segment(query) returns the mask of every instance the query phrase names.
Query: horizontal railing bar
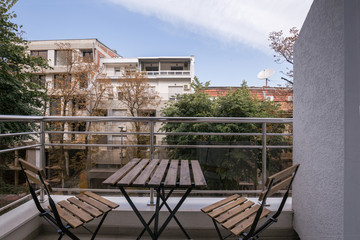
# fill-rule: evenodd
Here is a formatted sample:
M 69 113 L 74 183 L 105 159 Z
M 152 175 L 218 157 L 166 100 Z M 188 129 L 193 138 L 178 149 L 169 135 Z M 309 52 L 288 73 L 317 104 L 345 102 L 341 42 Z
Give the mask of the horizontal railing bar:
M 10 203 L 1 208 L 0 209 L 0 213 L 9 208 L 10 208 L 15 205 L 25 200 L 31 199 L 33 197 L 29 194 L 25 196 Z M 35 192 L 37 195 L 40 191 L 41 190 L 36 190 Z
M 192 194 L 225 194 L 244 193 L 257 194 L 262 192 L 262 190 L 194 190 L 196 189 L 192 190 Z M 117 188 L 111 189 L 95 189 L 65 188 L 51 188 L 56 192 L 74 192 L 87 191 L 107 193 L 116 193 L 120 194 L 120 192 Z M 128 194 L 129 193 L 133 193 L 146 194 L 150 193 L 150 189 L 145 189 L 141 190 L 137 189 L 127 189 Z M 178 190 L 173 190 L 173 193 L 182 193 L 186 192 L 186 190 L 176 189 Z M 169 192 L 169 190 L 165 190 L 165 192 Z
M 12 148 L 1 150 L 0 149 L 0 153 L 10 152 L 12 151 L 24 149 L 36 147 L 41 146 L 41 144 L 34 144 L 36 145 L 31 145 L 19 147 Z
M 83 134 L 100 135 L 133 135 L 137 134 L 138 135 L 142 135 L 149 134 L 149 132 L 101 132 L 83 131 L 45 131 L 46 134 Z
M 23 135 L 36 134 L 40 134 L 40 132 L 22 132 L 20 133 L 12 133 L 0 134 L 0 137 L 15 136 Z
M 263 122 L 270 123 L 292 123 L 292 119 L 290 118 L 239 118 L 230 117 L 224 118 L 219 118 L 213 117 L 215 118 L 205 117 L 122 117 L 116 116 L 98 117 L 90 116 L 92 117 L 76 116 L 69 117 L 65 116 L 46 116 L 42 119 L 47 122 L 56 121 L 62 122 L 75 121 L 103 122 L 115 121 L 124 122 L 136 122 L 140 121 L 147 122 L 181 122 L 179 123 L 188 122 L 197 122 L 220 123 L 265 123 Z M 0 119 L 2 117 L 0 114 Z
M 111 144 L 80 144 L 82 143 L 77 144 L 63 143 L 64 144 L 58 143 L 46 143 L 45 146 L 72 146 L 95 147 L 150 147 L 150 145 L 129 145 Z
M 261 149 L 264 147 L 261 145 L 154 145 L 155 148 L 236 148 L 242 148 L 257 149 Z M 78 143 L 80 144 L 60 143 L 46 143 L 45 146 L 68 146 L 99 147 L 150 147 L 150 145 L 131 145 L 111 144 L 84 144 Z M 292 148 L 292 146 L 291 145 L 287 146 L 281 146 L 273 145 L 275 146 L 267 145 L 267 148 L 275 149 L 277 148 L 281 149 L 282 148 Z
M 210 136 L 263 136 L 263 133 L 210 133 L 198 132 L 200 133 L 194 132 L 157 132 L 159 133 L 154 133 L 154 135 L 189 135 Z M 151 134 L 148 132 L 102 132 L 82 131 L 45 131 L 46 134 L 83 134 L 104 135 L 133 135 L 137 134 L 140 135 Z M 291 136 L 294 134 L 284 133 L 268 133 L 265 135 L 272 136 Z

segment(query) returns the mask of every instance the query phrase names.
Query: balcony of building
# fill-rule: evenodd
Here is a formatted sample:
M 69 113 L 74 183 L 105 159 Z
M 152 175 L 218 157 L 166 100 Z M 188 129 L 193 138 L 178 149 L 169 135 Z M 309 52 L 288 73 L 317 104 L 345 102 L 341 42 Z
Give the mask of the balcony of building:
M 20 174 L 18 160 L 22 159 L 34 163 L 45 170 L 53 188 L 53 197 L 57 202 L 87 189 L 99 194 L 121 205 L 117 209 L 113 210 L 105 221 L 96 239 L 135 239 L 142 228 L 140 222 L 118 189 L 105 186 L 101 182 L 139 153 L 143 158 L 158 159 L 172 158 L 191 151 L 192 157 L 200 161 L 208 186 L 204 189 L 194 189 L 176 215 L 193 239 L 218 239 L 212 221 L 200 209 L 229 195 L 237 193 L 247 197 L 256 202 L 257 197 L 264 187 L 266 177 L 292 164 L 292 119 L 240 118 L 165 118 L 143 117 L 139 118 L 117 117 L 39 117 L 0 116 L 1 123 L 32 124 L 33 132 L 24 132 L 0 134 L 2 138 L 6 137 L 33 136 L 31 140 L 27 139 L 15 146 L 0 150 L 0 154 L 6 157 L 9 168 L 6 172 L 7 183 L 19 188 L 24 187 L 24 180 Z M 0 223 L 1 229 L 0 239 L 57 239 L 57 233 L 39 215 L 27 192 L 19 191 L 15 194 L 2 194 Z M 279 221 L 261 235 L 263 239 L 298 239 L 293 227 L 292 197 L 287 202 Z M 211 131 L 195 132 L 186 130 L 179 132 L 165 131 L 158 127 L 165 124 L 181 125 L 190 130 L 192 125 L 214 126 L 237 125 L 252 131 L 230 133 Z M 130 189 L 130 194 L 135 204 L 146 219 L 154 212 L 154 192 L 150 189 Z M 50 128 L 60 122 L 71 125 L 77 122 L 86 122 L 92 127 L 86 131 L 69 131 Z M 159 239 L 186 239 L 175 222 L 171 222 Z M 282 193 L 266 201 L 273 212 L 279 206 Z M 183 190 L 177 190 L 176 195 L 168 201 L 170 206 L 174 206 Z M 141 132 L 134 131 L 131 125 L 136 122 L 141 124 Z M 88 239 L 90 235 L 81 230 L 75 230 L 84 239 Z M 59 150 L 65 155 L 64 162 L 59 161 Z M 160 213 L 160 218 L 166 217 L 168 213 L 164 210 Z M 80 158 L 86 149 L 88 154 L 86 158 Z M 48 204 L 45 195 L 43 205 Z M 146 233 L 142 239 L 150 239 Z M 63 141 L 59 141 L 59 137 L 63 135 Z M 86 163 L 87 167 L 80 163 Z

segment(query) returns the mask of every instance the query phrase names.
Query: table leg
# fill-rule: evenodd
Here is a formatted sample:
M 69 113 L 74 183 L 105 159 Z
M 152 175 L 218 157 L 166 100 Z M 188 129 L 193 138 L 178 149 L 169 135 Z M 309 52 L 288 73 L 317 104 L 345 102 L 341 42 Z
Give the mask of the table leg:
M 160 210 L 166 202 L 166 201 L 170 196 L 174 190 L 174 188 L 172 188 L 166 196 L 165 198 L 165 202 L 163 198 L 162 197 L 162 202 L 159 207 L 159 212 Z M 148 221 L 147 225 L 150 226 L 150 225 L 155 218 L 156 216 L 156 214 L 153 214 L 153 215 L 149 221 Z M 137 239 L 140 239 L 146 230 L 145 227 L 139 235 Z M 162 195 L 165 196 L 165 194 Z M 159 196 L 161 196 L 160 194 Z
M 170 214 L 172 213 L 172 209 L 170 207 L 167 203 L 166 201 L 169 196 L 169 195 L 164 199 L 165 194 L 164 189 L 163 187 L 162 189 L 162 194 L 161 196 L 163 203 L 166 207 L 170 213 Z M 191 238 L 185 230 L 180 222 L 177 218 L 176 215 L 173 215 L 173 217 L 176 222 L 186 237 L 187 239 L 191 239 Z
M 181 199 L 175 207 L 170 213 L 170 214 L 163 224 L 159 231 L 157 235 L 159 237 L 166 227 L 170 221 L 175 215 L 178 210 L 181 206 L 187 197 L 190 193 L 192 189 L 193 188 L 188 188 L 184 195 L 183 195 Z M 186 233 L 187 237 L 189 236 Z
M 150 228 L 147 224 L 142 216 L 132 201 L 127 193 L 123 187 L 119 186 L 119 188 L 122 193 L 128 202 L 139 219 L 151 237 L 151 238 L 155 240 L 159 237 L 157 236 L 155 236 L 153 232 L 152 232 Z

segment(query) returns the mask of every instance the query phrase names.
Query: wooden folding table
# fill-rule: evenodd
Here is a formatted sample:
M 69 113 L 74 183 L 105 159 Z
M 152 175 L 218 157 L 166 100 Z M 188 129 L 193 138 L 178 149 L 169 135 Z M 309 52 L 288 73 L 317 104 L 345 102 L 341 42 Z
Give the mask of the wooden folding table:
M 104 181 L 103 184 L 115 186 L 118 186 L 124 196 L 143 225 L 144 229 L 140 234 L 138 238 L 139 240 L 146 230 L 153 239 L 158 239 L 161 234 L 169 223 L 171 219 L 174 219 L 185 235 L 189 239 L 191 239 L 175 215 L 194 187 L 198 188 L 206 186 L 206 180 L 205 179 L 198 160 L 163 160 L 155 159 L 151 160 L 147 159 L 133 159 Z M 134 204 L 126 191 L 125 187 L 154 188 L 156 191 L 156 206 L 154 214 L 148 222 L 146 222 Z M 175 207 L 172 210 L 167 203 L 167 201 L 175 189 L 179 189 L 181 188 L 186 190 Z M 164 206 L 166 207 L 170 214 L 162 224 L 159 228 L 159 215 L 160 209 Z M 153 229 L 149 226 L 155 220 Z M 169 189 L 169 193 L 165 194 L 165 189 Z

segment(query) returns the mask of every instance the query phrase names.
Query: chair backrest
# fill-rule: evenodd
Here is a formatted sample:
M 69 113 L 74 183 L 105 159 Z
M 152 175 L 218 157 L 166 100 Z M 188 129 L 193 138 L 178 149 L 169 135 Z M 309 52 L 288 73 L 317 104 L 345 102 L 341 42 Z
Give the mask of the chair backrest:
M 263 201 L 266 197 L 269 197 L 276 193 L 280 190 L 284 189 L 289 190 L 296 174 L 297 170 L 300 165 L 301 164 L 296 164 L 277 173 L 273 175 L 268 178 L 266 184 L 265 183 L 266 189 L 260 194 L 259 199 L 259 201 Z
M 38 185 L 42 188 L 46 188 L 49 191 L 51 191 L 51 187 L 49 183 L 45 180 L 45 172 L 41 169 L 34 165 L 26 161 L 20 159 L 19 161 L 23 172 L 25 175 L 28 181 L 32 182 Z

